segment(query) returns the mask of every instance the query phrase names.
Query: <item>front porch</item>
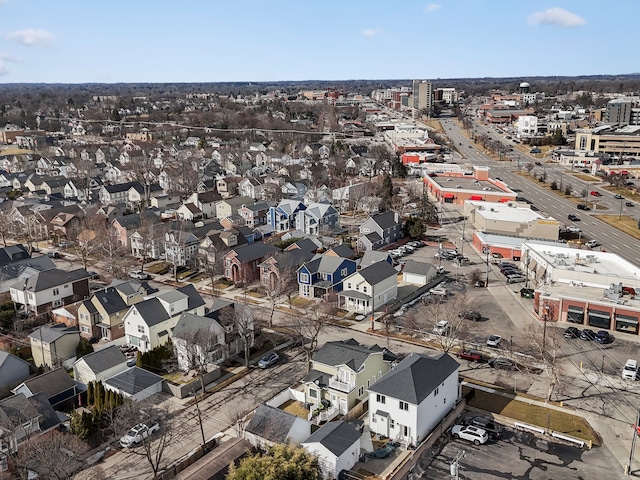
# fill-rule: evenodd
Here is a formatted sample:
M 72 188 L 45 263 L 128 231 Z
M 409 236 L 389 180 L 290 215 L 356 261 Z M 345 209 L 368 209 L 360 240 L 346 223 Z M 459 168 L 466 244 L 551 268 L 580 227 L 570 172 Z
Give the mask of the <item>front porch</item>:
M 364 293 L 351 290 L 341 292 L 337 295 L 338 301 L 337 307 L 348 312 L 356 314 L 367 314 L 372 313 L 371 303 L 372 297 Z

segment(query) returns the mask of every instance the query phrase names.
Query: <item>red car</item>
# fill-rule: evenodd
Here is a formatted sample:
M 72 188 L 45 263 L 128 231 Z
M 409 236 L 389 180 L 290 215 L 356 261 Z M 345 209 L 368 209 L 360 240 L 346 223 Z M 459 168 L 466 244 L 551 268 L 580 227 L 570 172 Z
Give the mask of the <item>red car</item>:
M 590 195 L 598 197 L 603 196 L 597 191 L 592 191 L 591 190 Z
M 458 358 L 474 362 L 481 362 L 484 360 L 482 355 L 480 352 L 472 350 L 465 350 L 456 354 Z

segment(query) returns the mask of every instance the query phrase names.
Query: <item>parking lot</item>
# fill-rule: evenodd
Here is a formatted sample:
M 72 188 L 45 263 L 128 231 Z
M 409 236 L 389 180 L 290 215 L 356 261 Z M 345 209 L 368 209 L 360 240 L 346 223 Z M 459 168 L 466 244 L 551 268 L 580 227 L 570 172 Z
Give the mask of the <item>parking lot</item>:
M 455 458 L 462 455 L 459 461 L 459 478 L 477 480 L 502 478 L 509 479 L 535 480 L 540 479 L 611 479 L 623 477 L 620 466 L 606 447 L 600 447 L 589 450 L 582 450 L 576 447 L 561 443 L 551 442 L 546 439 L 527 432 L 519 431 L 507 427 L 503 431 L 503 437 L 498 440 L 490 439 L 486 444 L 477 446 L 468 441 L 453 439 L 449 433 L 443 435 L 439 444 L 423 454 L 408 478 L 412 480 L 425 479 L 439 480 L 450 477 L 450 468 Z

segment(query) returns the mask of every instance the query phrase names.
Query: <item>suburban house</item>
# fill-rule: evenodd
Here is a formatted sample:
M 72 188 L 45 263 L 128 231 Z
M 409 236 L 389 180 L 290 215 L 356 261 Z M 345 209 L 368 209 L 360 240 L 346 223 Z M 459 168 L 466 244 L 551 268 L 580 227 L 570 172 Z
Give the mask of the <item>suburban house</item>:
M 259 202 L 252 205 L 244 205 L 238 209 L 238 213 L 244 220 L 245 226 L 252 229 L 267 224 L 267 214 L 271 206 L 270 202 Z
M 165 292 L 156 296 L 132 305 L 123 318 L 126 339 L 126 343 L 133 345 L 143 352 L 149 351 L 158 346 L 166 344 L 173 335 L 172 331 L 183 312 L 205 315 L 205 302 L 193 285 L 189 284 L 183 287 Z
M 164 378 L 156 374 L 141 368 L 135 366 L 127 369 L 107 379 L 103 383 L 105 389 L 113 391 L 122 395 L 126 398 L 136 401 L 140 401 L 162 391 L 162 386 Z
M 182 230 L 173 230 L 164 234 L 164 249 L 166 257 L 166 261 L 180 267 L 189 265 L 194 261 L 198 251 L 198 247 L 200 243 L 200 239 L 194 234 L 190 232 Z
M 74 378 L 79 385 L 85 387 L 91 382 L 97 382 L 106 380 L 127 369 L 127 359 L 121 349 L 116 345 L 112 345 L 86 355 L 77 360 L 73 365 Z
M 9 245 L 0 249 L 0 267 L 22 260 L 31 258 L 30 254 L 26 247 L 21 244 L 17 244 L 15 245 Z
M 358 250 L 377 250 L 382 248 L 403 238 L 402 222 L 398 214 L 392 211 L 389 211 L 371 216 L 359 226 Z
M 277 294 L 282 294 L 292 286 L 296 286 L 296 271 L 300 265 L 311 260 L 315 254 L 299 249 L 276 252 L 269 255 L 258 265 L 260 278 L 260 283 L 264 286 L 272 290 Z
M 227 280 L 235 282 L 250 282 L 260 277 L 258 265 L 269 255 L 280 250 L 276 247 L 260 242 L 256 242 L 251 244 L 232 249 L 223 256 L 223 261 L 224 275 Z
M 296 216 L 296 229 L 303 232 L 307 235 L 321 235 L 332 231 L 340 227 L 339 218 L 339 212 L 329 203 L 311 203 L 306 209 L 298 212 Z
M 89 299 L 82 302 L 77 309 L 79 321 L 80 335 L 85 338 L 104 338 L 110 340 L 114 340 L 124 336 L 124 326 L 123 319 L 130 306 L 143 300 L 147 292 L 142 285 L 136 282 L 125 282 L 115 286 L 110 286 L 93 294 Z
M 396 355 L 376 345 L 370 346 L 361 345 L 353 339 L 342 341 L 326 342 L 311 358 L 311 369 L 304 379 L 305 389 L 305 402 L 316 408 L 324 401 L 329 404 L 329 413 L 346 414 L 357 404 L 367 399 L 367 388 L 382 376 L 390 370 L 392 362 L 396 360 Z
M 12 393 L 16 395 L 22 394 L 26 397 L 29 398 L 39 394 L 43 394 L 49 403 L 54 409 L 63 410 L 68 407 L 72 407 L 74 398 L 78 394 L 76 383 L 62 367 L 60 367 L 29 379 L 12 389 Z
M 137 231 L 145 230 L 144 238 L 147 236 L 146 227 L 149 226 L 160 223 L 159 217 L 153 212 L 149 210 L 146 210 L 139 214 L 133 214 L 116 217 L 111 221 L 111 232 L 119 244 L 128 249 L 131 248 L 130 236 Z
M 80 333 L 76 326 L 70 327 L 62 323 L 51 325 L 46 325 L 39 327 L 28 336 L 30 343 L 32 354 L 34 364 L 38 367 L 45 366 L 52 368 L 59 365 L 64 361 L 76 356 L 76 348 L 80 341 Z
M 206 191 L 204 192 L 194 192 L 185 200 L 184 204 L 190 203 L 196 206 L 200 211 L 205 219 L 216 217 L 216 203 L 223 198 L 215 191 Z
M 397 270 L 386 261 L 382 261 L 363 268 L 346 278 L 343 282 L 344 289 L 338 293 L 338 307 L 350 312 L 361 313 L 371 313 L 384 305 L 397 298 L 398 290 Z
M 12 388 L 29 377 L 30 373 L 30 364 L 26 361 L 12 354 L 2 350 L 0 350 L 0 394 L 4 394 L 8 389 Z
M 296 224 L 296 217 L 299 212 L 305 210 L 306 207 L 302 201 L 291 199 L 284 199 L 276 206 L 270 206 L 267 218 L 268 224 L 277 232 L 284 232 L 295 228 Z
M 160 219 L 156 217 L 152 222 L 137 228 L 132 228 L 127 231 L 132 255 L 138 258 L 143 258 L 158 259 L 164 252 L 164 236 L 163 234 L 166 230 L 166 226 L 160 222 Z
M 238 197 L 233 197 L 222 200 L 216 203 L 216 217 L 220 219 L 231 216 L 237 214 L 239 209 L 244 206 L 253 205 L 255 202 L 251 197 L 240 196 Z
M 273 445 L 290 443 L 299 444 L 311 435 L 311 422 L 308 420 L 275 407 L 264 404 L 260 404 L 255 411 L 244 431 L 244 438 L 257 448 L 262 448 Z
M 385 261 L 391 265 L 393 265 L 393 260 L 389 252 L 372 250 L 366 250 L 362 256 L 359 263 L 358 268 L 361 269 L 379 262 Z
M 9 289 L 12 301 L 19 305 L 24 306 L 25 313 L 41 314 L 57 307 L 78 301 L 89 296 L 89 276 L 85 269 L 78 269 L 71 271 L 65 271 L 54 268 L 35 273 L 27 278 L 14 282 Z
M 240 181 L 241 181 L 239 177 L 228 176 L 230 177 L 220 177 L 216 179 L 216 189 L 218 194 L 223 198 L 228 198 L 233 196 L 237 194 L 238 186 Z
M 420 286 L 424 286 L 436 278 L 438 275 L 436 267 L 430 263 L 414 261 L 415 260 L 408 260 L 405 265 L 402 271 L 403 281 L 404 282 Z
M 200 208 L 193 203 L 189 202 L 183 204 L 175 210 L 175 217 L 181 220 L 197 221 L 203 218 L 203 213 Z
M 429 356 L 413 353 L 400 362 L 389 372 L 369 387 L 369 425 L 372 432 L 402 443 L 415 446 L 426 438 L 427 434 L 456 406 L 459 396 L 458 373 L 459 365 L 452 357 L 445 353 Z
M 28 397 L 23 394 L 19 393 L 0 400 L 0 473 L 9 469 L 8 455 L 15 453 L 21 444 L 29 438 L 48 432 L 59 425 L 60 421 L 55 411 L 49 403 L 45 395 L 41 393 Z
M 298 270 L 298 288 L 301 296 L 307 298 L 323 298 L 330 294 L 340 292 L 343 288 L 343 280 L 356 271 L 356 262 L 347 258 L 337 257 L 326 255 L 319 255 L 312 260 L 302 265 Z
M 351 469 L 359 460 L 361 449 L 361 438 L 363 434 L 355 425 L 342 421 L 328 422 L 300 444 L 309 452 L 316 456 L 325 480 L 338 478 L 341 471 Z

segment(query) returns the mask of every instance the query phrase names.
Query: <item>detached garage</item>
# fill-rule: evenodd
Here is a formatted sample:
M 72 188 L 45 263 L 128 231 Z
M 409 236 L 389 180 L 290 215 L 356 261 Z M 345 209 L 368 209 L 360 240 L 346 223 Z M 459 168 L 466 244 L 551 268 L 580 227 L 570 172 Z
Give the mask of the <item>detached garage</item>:
M 140 401 L 154 394 L 162 391 L 162 385 L 164 378 L 146 370 L 137 367 L 133 367 L 105 381 L 104 384 L 105 388 L 120 393 L 125 397 L 130 398 L 135 401 Z
M 402 271 L 403 277 L 403 282 L 404 282 L 419 286 L 424 286 L 433 280 L 437 275 L 436 269 L 432 264 L 410 260 L 408 260 L 405 265 Z

